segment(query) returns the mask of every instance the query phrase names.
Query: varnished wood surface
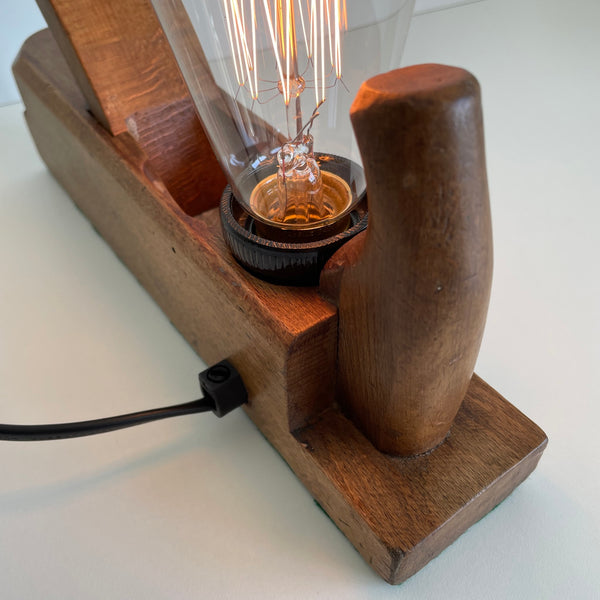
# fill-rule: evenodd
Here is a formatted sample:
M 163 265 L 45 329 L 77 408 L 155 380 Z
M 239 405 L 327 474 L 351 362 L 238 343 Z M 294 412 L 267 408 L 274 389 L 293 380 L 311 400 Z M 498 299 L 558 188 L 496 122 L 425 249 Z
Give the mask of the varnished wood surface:
M 397 455 L 413 455 L 429 451 L 444 440 L 468 388 L 482 338 L 490 293 L 492 269 L 492 242 L 479 85 L 472 75 L 461 69 L 439 65 L 418 65 L 377 76 L 363 83 L 351 108 L 351 118 L 364 164 L 369 200 L 369 226 L 363 239 L 341 249 L 321 278 L 324 291 L 339 307 L 339 399 L 350 416 L 380 450 Z
M 283 393 L 277 417 L 287 431 L 287 406 L 283 401 L 288 389 L 286 377 L 298 384 L 290 390 L 290 423 L 293 428 L 301 426 L 314 410 L 323 410 L 320 404 L 333 402 L 333 381 L 321 375 L 333 370 L 335 358 L 336 310 L 312 288 L 283 288 L 270 285 L 247 274 L 230 255 L 222 239 L 217 211 L 212 209 L 196 219 L 185 213 L 168 193 L 143 152 L 127 132 L 113 137 L 100 126 L 86 110 L 86 104 L 48 31 L 32 36 L 24 47 L 15 66 L 15 75 L 27 107 L 26 116 L 40 152 L 52 172 L 123 261 L 134 273 L 196 350 L 207 362 L 215 362 L 227 356 L 235 358 L 237 367 L 255 398 L 264 389 L 270 394 Z M 304 347 L 317 332 L 323 336 L 313 349 Z
M 316 289 L 289 289 L 269 285 L 251 277 L 232 260 L 221 239 L 216 212 L 211 209 L 198 218 L 188 216 L 167 192 L 129 133 L 112 137 L 86 112 L 86 103 L 48 36 L 41 33 L 28 41 L 15 66 L 15 74 L 26 105 L 26 116 L 37 146 L 48 166 L 89 219 L 146 288 L 194 348 L 209 363 L 228 356 L 242 374 L 250 393 L 249 415 L 369 563 L 386 581 L 397 583 L 414 573 L 507 495 L 533 468 L 547 441 L 542 431 L 481 381 L 474 379 L 447 443 L 431 454 L 414 460 L 393 459 L 377 451 L 336 408 L 333 374 L 335 365 L 337 321 L 335 308 L 319 296 Z
M 131 115 L 127 118 L 128 131 L 146 155 L 153 172 L 165 186 L 172 197 L 188 215 L 194 216 L 218 205 L 218 199 L 227 182 L 224 174 L 214 156 L 191 99 L 187 96 L 168 104 L 146 109 Z
M 126 117 L 150 106 L 158 106 L 185 97 L 187 92 L 158 21 L 148 0 L 105 0 L 98 2 L 91 0 L 38 0 L 38 4 L 96 118 L 114 134 L 126 132 Z
M 210 151 L 210 146 L 162 29 L 148 0 L 109 0 L 98 2 L 87 0 L 38 0 L 38 4 L 93 114 L 114 135 L 129 131 L 146 154 L 154 171 L 183 209 L 190 214 L 197 214 L 218 204 L 218 195 L 226 181 L 217 161 Z
M 350 423 L 338 410 L 331 410 L 314 425 L 297 432 L 296 436 L 314 462 L 307 486 L 325 485 L 329 488 L 324 507 L 331 514 L 337 515 L 336 523 L 377 571 L 394 583 L 402 582 L 413 574 L 501 501 L 534 469 L 547 443 L 545 433 L 483 381 L 475 374 L 447 441 L 430 454 L 415 458 L 397 458 L 378 452 Z M 349 498 L 352 511 L 345 505 Z

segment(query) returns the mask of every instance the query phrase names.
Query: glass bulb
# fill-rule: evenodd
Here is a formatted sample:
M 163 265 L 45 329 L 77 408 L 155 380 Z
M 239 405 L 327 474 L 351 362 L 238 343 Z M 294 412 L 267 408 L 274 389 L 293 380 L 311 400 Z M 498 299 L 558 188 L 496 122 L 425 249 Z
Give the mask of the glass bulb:
M 258 233 L 267 237 L 273 228 L 298 232 L 330 229 L 332 222 L 343 222 L 364 195 L 366 186 L 360 157 L 349 120 L 350 105 L 362 81 L 368 77 L 398 66 L 415 0 L 152 0 L 203 123 L 236 198 L 252 216 Z

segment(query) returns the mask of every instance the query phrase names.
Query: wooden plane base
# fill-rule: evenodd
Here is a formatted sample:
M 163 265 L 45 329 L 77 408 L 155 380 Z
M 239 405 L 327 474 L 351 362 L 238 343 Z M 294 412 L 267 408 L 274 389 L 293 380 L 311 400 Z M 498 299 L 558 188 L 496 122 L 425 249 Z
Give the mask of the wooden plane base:
M 184 103 L 171 112 L 170 107 L 153 107 L 146 115 L 138 116 L 131 131 L 112 136 L 89 113 L 87 105 L 51 36 L 46 30 L 27 40 L 13 68 L 26 108 L 26 118 L 37 147 L 51 172 L 203 359 L 209 364 L 228 357 L 240 372 L 250 393 L 247 413 L 293 469 L 319 503 L 377 573 L 390 583 L 400 583 L 415 573 L 500 502 L 533 471 L 548 441 L 543 431 L 475 375 L 448 439 L 431 453 L 415 458 L 394 458 L 378 452 L 340 411 L 335 399 L 335 370 L 337 346 L 337 309 L 320 296 L 317 288 L 291 288 L 272 286 L 247 274 L 231 257 L 222 240 L 217 212 L 218 194 L 214 197 L 214 208 L 204 206 L 199 215 L 178 199 L 177 182 L 165 185 L 139 142 L 153 130 L 140 130 L 152 115 L 159 116 L 161 136 L 177 135 L 180 140 L 191 139 L 180 133 L 193 114 Z M 146 148 L 156 147 L 162 139 L 151 139 Z

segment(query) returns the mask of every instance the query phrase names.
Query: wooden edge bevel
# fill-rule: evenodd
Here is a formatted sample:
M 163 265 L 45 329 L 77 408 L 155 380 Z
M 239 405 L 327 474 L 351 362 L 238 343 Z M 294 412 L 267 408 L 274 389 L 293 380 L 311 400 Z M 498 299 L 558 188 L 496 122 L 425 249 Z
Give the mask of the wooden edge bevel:
M 400 583 L 415 573 L 503 500 L 533 471 L 547 443 L 545 433 L 475 374 L 447 441 L 432 453 L 416 458 L 397 458 L 378 452 L 337 408 L 328 411 L 320 421 L 294 433 L 314 463 L 309 472 L 308 488 L 326 488 L 325 499 L 319 501 L 338 526 L 376 571 L 390 583 Z

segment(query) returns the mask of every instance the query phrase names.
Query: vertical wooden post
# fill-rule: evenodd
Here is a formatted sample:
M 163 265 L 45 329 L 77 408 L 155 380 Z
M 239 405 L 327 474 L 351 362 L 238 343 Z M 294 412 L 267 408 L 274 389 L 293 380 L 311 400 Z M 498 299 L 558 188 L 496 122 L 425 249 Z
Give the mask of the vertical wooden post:
M 187 95 L 187 91 L 158 20 L 148 0 L 37 0 L 38 5 L 73 73 L 95 117 L 114 135 L 127 131 L 126 119 L 134 113 L 182 99 Z
M 366 233 L 340 250 L 322 276 L 322 289 L 339 305 L 339 401 L 359 427 L 380 451 L 400 455 L 413 455 L 429 451 L 444 440 L 465 395 L 473 371 L 483 332 L 490 294 L 492 267 L 492 244 L 479 85 L 473 76 L 461 69 L 436 65 L 419 65 L 376 76 L 363 84 L 352 106 L 351 115 L 365 169 L 369 202 L 369 225 Z
M 94 116 L 113 136 L 129 132 L 146 155 L 156 177 L 162 181 L 181 208 L 188 214 L 195 215 L 217 205 L 226 180 L 195 110 L 187 88 L 150 0 L 37 0 L 38 5 Z

